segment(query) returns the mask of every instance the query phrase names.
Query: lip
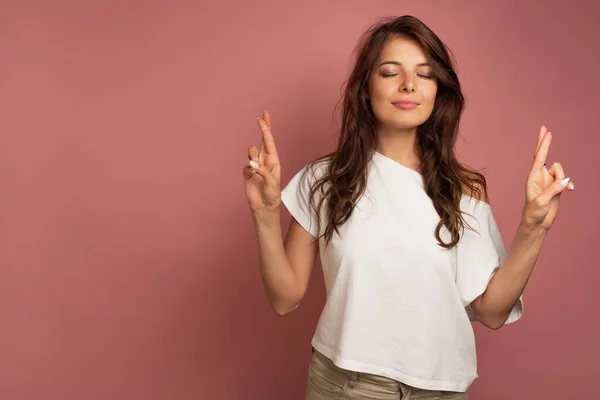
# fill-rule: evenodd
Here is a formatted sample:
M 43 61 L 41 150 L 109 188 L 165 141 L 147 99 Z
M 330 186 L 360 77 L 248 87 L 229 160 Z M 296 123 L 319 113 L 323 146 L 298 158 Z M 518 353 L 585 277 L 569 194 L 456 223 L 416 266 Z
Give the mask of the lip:
M 413 101 L 397 101 L 392 103 L 395 107 L 403 109 L 413 109 L 417 107 L 418 103 L 417 103 Z

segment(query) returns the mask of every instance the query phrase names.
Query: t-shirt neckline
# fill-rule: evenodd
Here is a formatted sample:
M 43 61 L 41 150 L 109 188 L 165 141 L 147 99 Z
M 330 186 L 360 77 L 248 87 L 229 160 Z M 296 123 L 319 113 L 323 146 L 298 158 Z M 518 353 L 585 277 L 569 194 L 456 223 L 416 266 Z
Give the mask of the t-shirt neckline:
M 415 170 L 405 166 L 394 160 L 382 154 L 375 150 L 374 149 L 374 154 L 379 158 L 400 168 L 404 170 L 418 178 L 422 181 L 423 177 L 422 174 Z

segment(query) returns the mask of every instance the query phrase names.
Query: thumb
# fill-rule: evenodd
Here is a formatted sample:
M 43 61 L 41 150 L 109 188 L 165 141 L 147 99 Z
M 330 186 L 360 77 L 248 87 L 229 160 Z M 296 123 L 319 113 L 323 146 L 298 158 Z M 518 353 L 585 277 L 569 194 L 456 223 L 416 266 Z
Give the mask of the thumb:
M 245 180 L 252 178 L 250 177 L 254 176 L 254 172 L 251 166 L 247 165 L 244 165 L 242 171 L 243 176 Z
M 565 177 L 567 178 L 561 179 L 556 181 L 550 186 L 540 195 L 540 199 L 543 204 L 547 204 L 550 203 L 551 199 L 560 194 L 565 190 L 570 182 L 570 177 Z

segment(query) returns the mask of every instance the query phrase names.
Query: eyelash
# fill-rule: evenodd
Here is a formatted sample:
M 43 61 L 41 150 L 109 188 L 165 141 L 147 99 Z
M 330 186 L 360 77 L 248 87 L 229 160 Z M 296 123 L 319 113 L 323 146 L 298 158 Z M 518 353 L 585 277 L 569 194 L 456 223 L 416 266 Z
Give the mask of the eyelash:
M 392 77 L 397 75 L 399 74 L 382 74 L 383 77 L 386 78 Z M 417 75 L 425 79 L 432 79 L 432 77 L 431 76 L 419 75 Z

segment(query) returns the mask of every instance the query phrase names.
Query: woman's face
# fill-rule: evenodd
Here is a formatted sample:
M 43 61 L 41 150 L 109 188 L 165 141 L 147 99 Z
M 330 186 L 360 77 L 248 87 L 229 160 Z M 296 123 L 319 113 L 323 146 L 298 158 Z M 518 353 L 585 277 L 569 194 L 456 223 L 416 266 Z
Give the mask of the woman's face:
M 432 68 L 420 46 L 413 41 L 402 38 L 393 38 L 386 42 L 375 64 L 368 83 L 368 94 L 373 112 L 379 125 L 394 129 L 407 129 L 414 128 L 422 124 L 428 119 L 432 112 L 437 91 L 437 82 L 432 73 Z M 413 102 L 417 105 L 397 103 L 401 101 Z

